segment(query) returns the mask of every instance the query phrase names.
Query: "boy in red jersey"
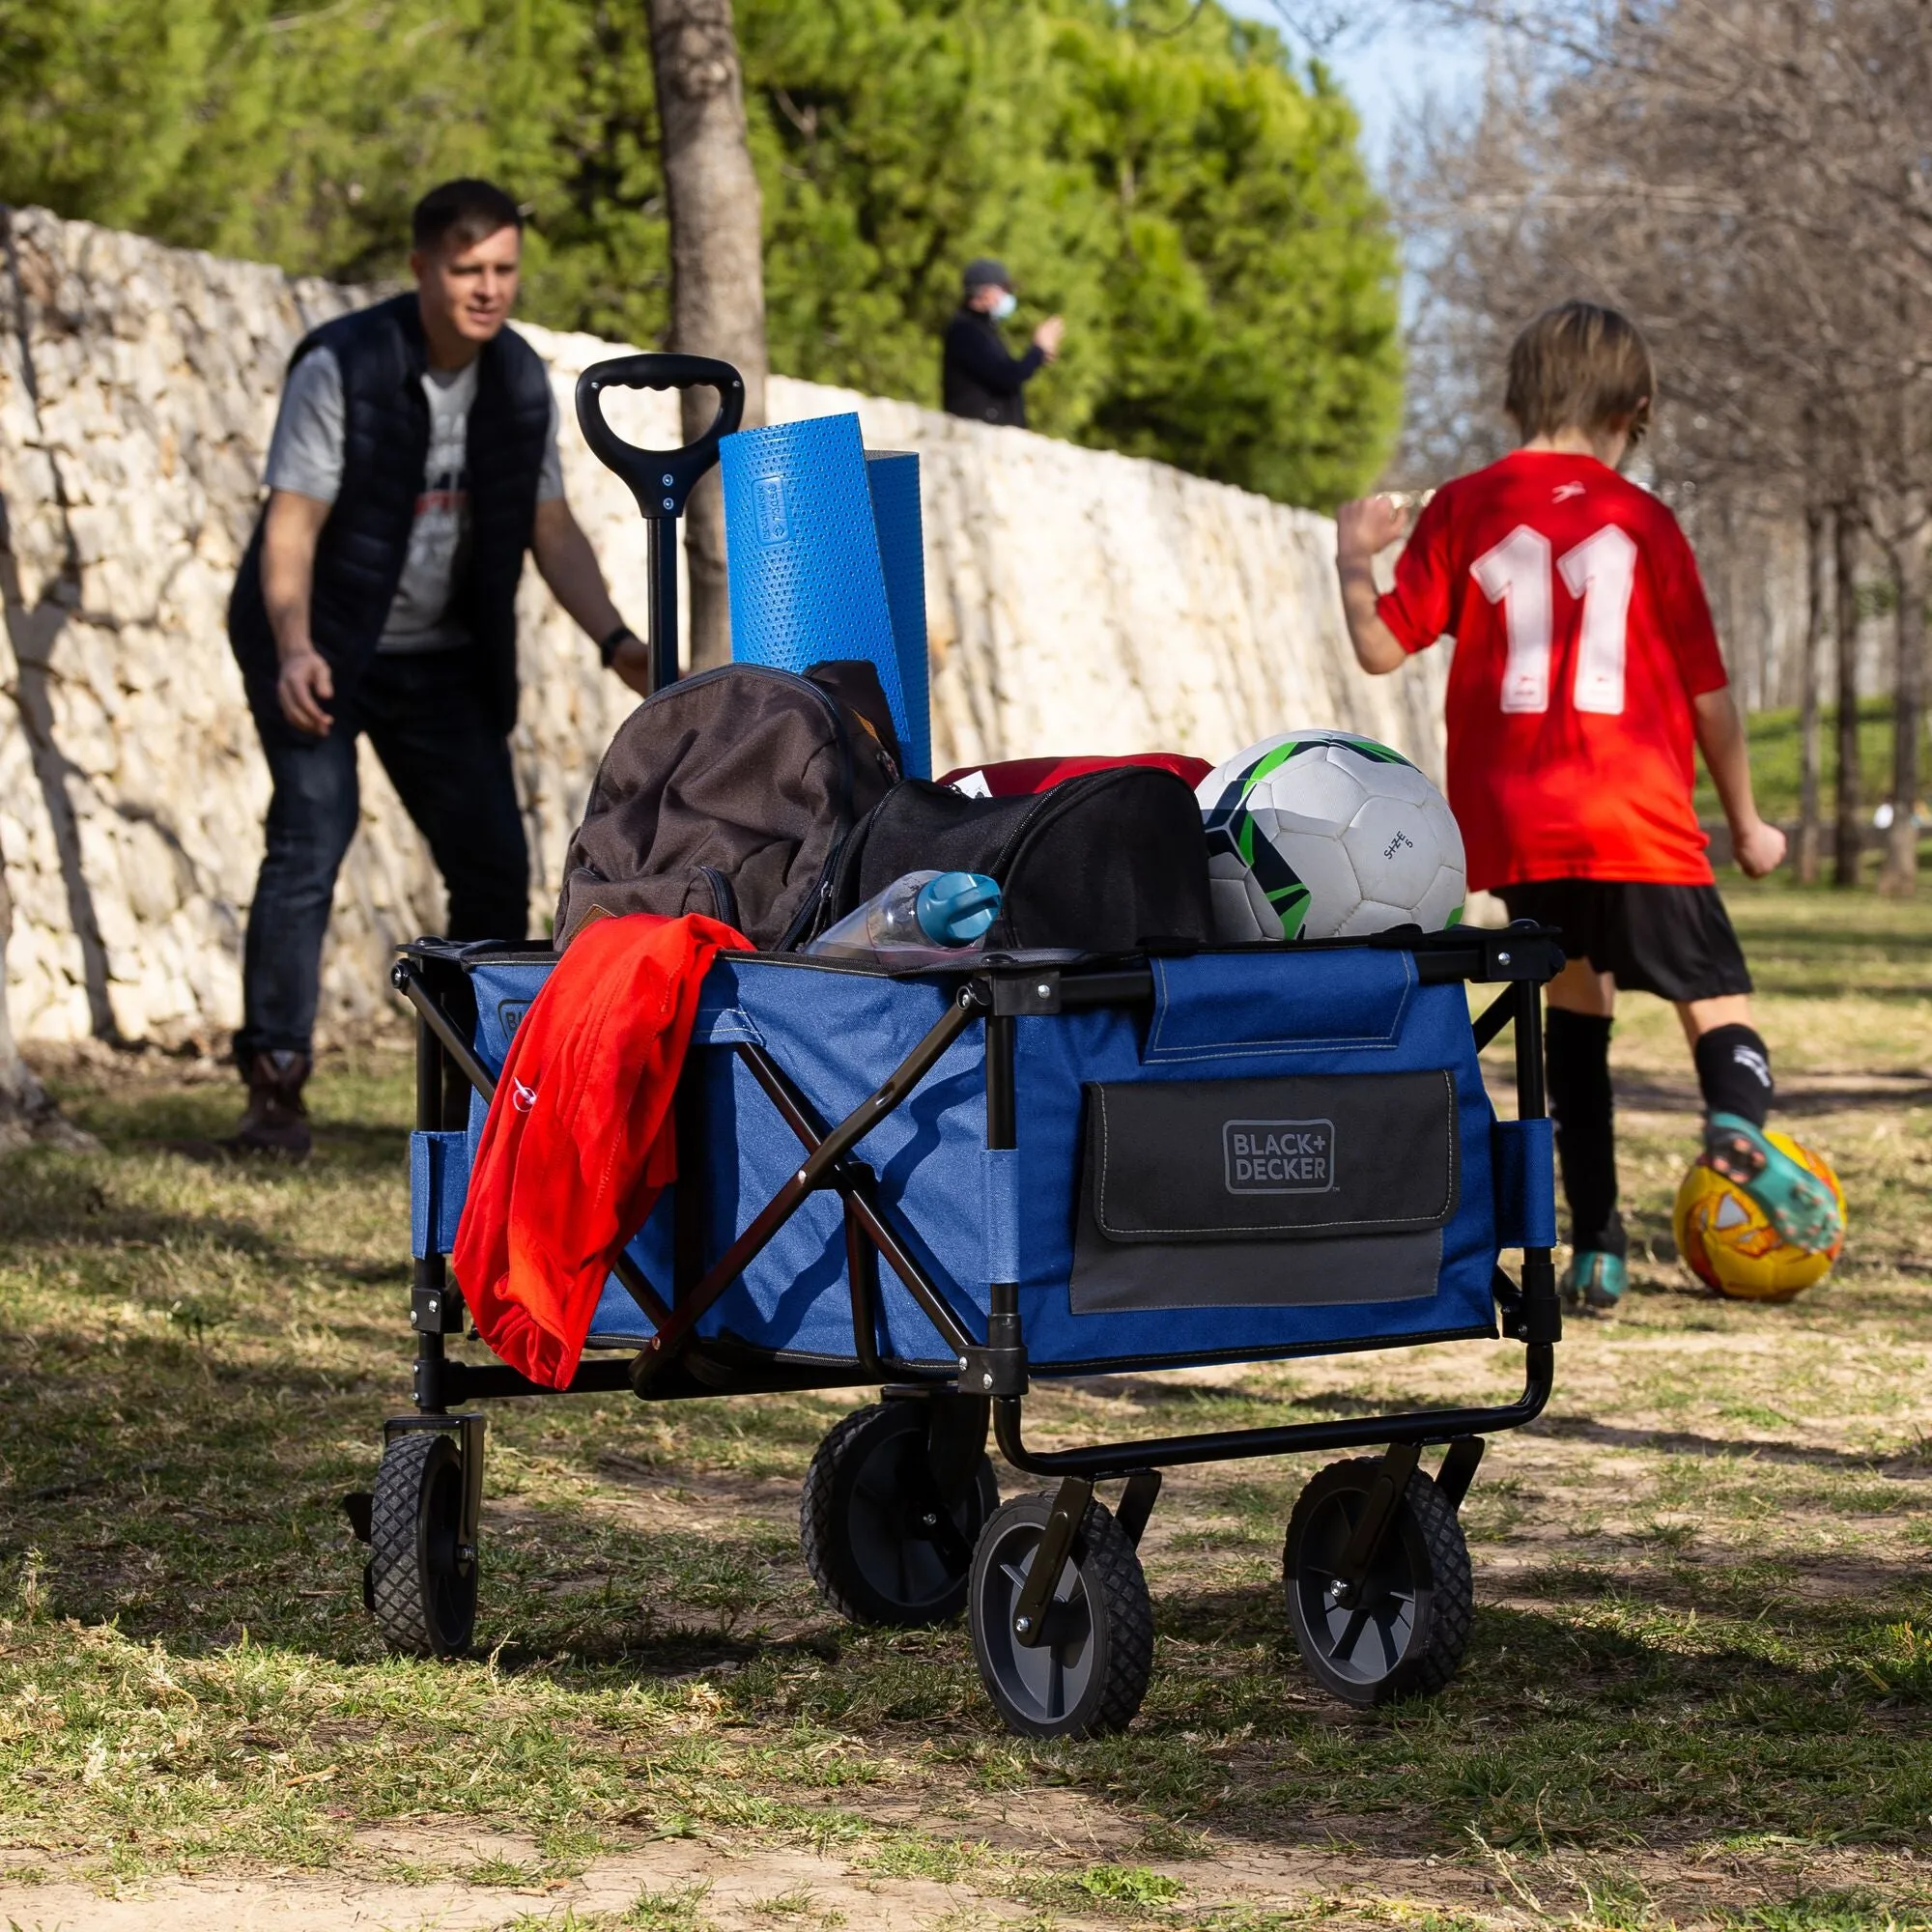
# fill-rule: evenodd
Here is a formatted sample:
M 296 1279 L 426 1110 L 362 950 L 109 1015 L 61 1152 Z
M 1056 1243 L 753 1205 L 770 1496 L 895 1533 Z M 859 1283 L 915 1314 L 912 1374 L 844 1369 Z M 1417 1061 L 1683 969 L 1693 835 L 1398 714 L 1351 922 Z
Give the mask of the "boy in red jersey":
M 1597 1309 L 1614 1306 L 1624 1288 L 1626 1246 L 1617 1202 L 1608 1047 L 1616 988 L 1648 991 L 1673 1002 L 1690 1045 L 1707 1112 L 1704 1160 L 1750 1194 L 1789 1240 L 1821 1248 L 1836 1236 L 1841 1217 L 1829 1190 L 1764 1135 L 1773 1088 L 1768 1050 L 1751 1024 L 1749 972 L 1717 889 L 1693 806 L 1693 743 L 1701 749 L 1727 818 L 1740 869 L 1759 878 L 1783 861 L 1786 838 L 1756 811 L 1745 742 L 1693 554 L 1670 511 L 1616 470 L 1644 431 L 1656 385 L 1649 351 L 1636 327 L 1617 311 L 1571 301 L 1532 321 L 1510 351 L 1505 406 L 1522 439 L 1513 455 L 1442 488 L 1419 515 L 1388 594 L 1377 596 L 1371 560 L 1404 533 L 1406 514 L 1385 496 L 1347 504 L 1338 512 L 1338 566 L 1351 640 L 1364 670 L 1384 674 L 1447 634 L 1456 639 L 1447 697 L 1448 796 L 1466 840 L 1469 887 L 1499 892 L 1512 915 L 1561 928 L 1569 961 L 1548 991 L 1547 1073 L 1574 1243 L 1565 1294 Z

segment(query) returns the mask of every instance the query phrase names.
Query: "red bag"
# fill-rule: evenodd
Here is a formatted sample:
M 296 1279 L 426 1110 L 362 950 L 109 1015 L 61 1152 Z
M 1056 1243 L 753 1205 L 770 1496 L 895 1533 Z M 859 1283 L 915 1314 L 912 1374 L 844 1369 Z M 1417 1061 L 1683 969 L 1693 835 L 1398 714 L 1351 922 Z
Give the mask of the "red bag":
M 1050 756 L 993 762 L 951 771 L 936 781 L 974 797 L 1003 797 L 1041 793 L 1075 776 L 1127 766 L 1141 766 L 1166 770 L 1182 779 L 1192 788 L 1197 788 L 1213 768 L 1208 761 L 1184 754 L 1157 752 L 1123 755 Z

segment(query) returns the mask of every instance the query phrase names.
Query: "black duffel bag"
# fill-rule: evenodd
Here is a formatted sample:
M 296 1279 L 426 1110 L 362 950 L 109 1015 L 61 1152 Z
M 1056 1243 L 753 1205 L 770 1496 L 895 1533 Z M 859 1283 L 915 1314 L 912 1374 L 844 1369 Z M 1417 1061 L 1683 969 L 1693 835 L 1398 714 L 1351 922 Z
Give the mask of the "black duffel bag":
M 1077 776 L 1037 794 L 974 799 L 944 785 L 915 780 L 901 782 L 857 826 L 836 867 L 833 917 L 843 917 L 909 871 L 956 869 L 991 875 L 1004 889 L 1001 916 L 984 939 L 988 950 L 1041 948 L 1121 952 L 1212 943 L 1208 854 L 1200 807 L 1188 784 L 1170 772 L 1147 767 L 1119 767 Z

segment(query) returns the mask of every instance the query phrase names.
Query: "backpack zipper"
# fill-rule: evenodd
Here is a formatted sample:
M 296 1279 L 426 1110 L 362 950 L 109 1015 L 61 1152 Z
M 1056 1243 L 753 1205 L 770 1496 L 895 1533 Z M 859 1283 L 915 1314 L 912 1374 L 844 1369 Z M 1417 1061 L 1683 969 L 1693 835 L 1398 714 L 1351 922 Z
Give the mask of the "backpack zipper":
M 701 864 L 696 870 L 708 881 L 712 891 L 718 919 L 735 929 L 739 927 L 739 910 L 735 891 L 729 879 L 718 867 Z
M 1037 830 L 1080 798 L 1106 788 L 1122 778 L 1129 768 L 1118 768 L 1076 776 L 1049 788 L 1035 800 L 1034 807 L 1019 816 L 993 861 L 994 875 L 1005 885 L 1005 876 Z

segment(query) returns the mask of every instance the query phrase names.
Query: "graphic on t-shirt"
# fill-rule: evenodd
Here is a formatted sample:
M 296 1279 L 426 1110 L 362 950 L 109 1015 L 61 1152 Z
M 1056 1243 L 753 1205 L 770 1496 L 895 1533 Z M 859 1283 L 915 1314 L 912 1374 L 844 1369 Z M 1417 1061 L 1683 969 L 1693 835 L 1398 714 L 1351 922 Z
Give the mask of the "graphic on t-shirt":
M 430 403 L 430 440 L 425 462 L 423 486 L 416 497 L 405 567 L 385 630 L 386 638 L 406 640 L 433 636 L 442 629 L 467 543 L 469 512 L 467 463 L 468 412 L 474 386 L 472 364 L 468 382 L 439 383 L 434 375 L 425 379 L 424 387 Z

